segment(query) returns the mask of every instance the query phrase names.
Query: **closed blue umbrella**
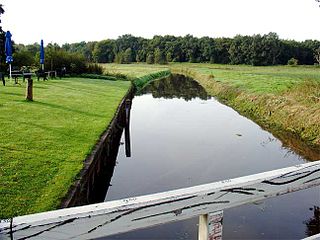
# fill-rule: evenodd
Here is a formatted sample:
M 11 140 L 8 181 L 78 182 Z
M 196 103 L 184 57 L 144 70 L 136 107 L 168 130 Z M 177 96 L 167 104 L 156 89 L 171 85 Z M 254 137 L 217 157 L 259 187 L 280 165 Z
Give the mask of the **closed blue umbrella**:
M 6 59 L 6 63 L 9 63 L 10 78 L 12 77 L 11 74 L 11 62 L 13 62 L 12 51 L 12 44 L 11 39 L 12 35 L 11 35 L 10 31 L 7 31 L 5 35 L 6 40 L 5 41 L 5 49 Z
M 44 57 L 45 59 L 44 52 L 44 47 L 43 40 L 41 40 L 40 49 L 40 62 L 42 69 L 43 71 L 44 69 Z

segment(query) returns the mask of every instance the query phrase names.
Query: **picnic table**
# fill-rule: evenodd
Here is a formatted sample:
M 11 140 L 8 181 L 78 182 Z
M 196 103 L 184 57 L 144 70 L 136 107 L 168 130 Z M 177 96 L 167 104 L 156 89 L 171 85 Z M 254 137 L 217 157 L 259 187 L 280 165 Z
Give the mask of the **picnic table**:
M 57 74 L 57 72 L 55 71 L 48 71 L 38 70 L 40 71 L 36 71 L 36 75 L 38 79 L 38 82 L 40 78 L 43 78 L 43 80 L 48 80 L 49 77 L 53 78 L 51 79 L 56 78 Z
M 11 76 L 14 80 L 16 85 L 17 83 L 18 85 L 18 78 L 23 76 L 23 73 L 20 71 L 15 70 L 11 72 Z
M 22 73 L 23 77 L 23 81 L 24 83 L 25 79 L 30 80 L 33 74 L 30 72 L 24 72 L 25 73 Z
M 55 78 L 56 78 L 57 74 L 57 71 L 46 71 L 48 72 L 44 72 L 46 73 L 48 77 Z

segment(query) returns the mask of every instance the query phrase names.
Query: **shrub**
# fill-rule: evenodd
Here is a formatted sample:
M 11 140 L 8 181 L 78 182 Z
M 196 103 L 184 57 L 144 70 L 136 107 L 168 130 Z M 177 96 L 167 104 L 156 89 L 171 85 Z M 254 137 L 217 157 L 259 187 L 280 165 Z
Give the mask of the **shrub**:
M 100 65 L 96 63 L 91 63 L 87 65 L 86 73 L 91 74 L 103 74 L 103 67 Z
M 294 58 L 292 58 L 288 60 L 288 65 L 294 66 L 298 65 L 298 60 Z

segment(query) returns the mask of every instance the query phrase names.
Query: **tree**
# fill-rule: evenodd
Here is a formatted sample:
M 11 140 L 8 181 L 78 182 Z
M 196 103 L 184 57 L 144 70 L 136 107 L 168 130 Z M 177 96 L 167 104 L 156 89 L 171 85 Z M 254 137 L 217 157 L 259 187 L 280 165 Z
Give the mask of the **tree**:
M 103 40 L 95 44 L 93 52 L 93 58 L 95 62 L 104 63 L 110 63 L 114 61 L 115 53 L 114 54 L 115 42 L 112 40 Z
M 167 63 L 166 60 L 165 56 L 162 50 L 159 49 L 161 48 L 156 48 L 154 52 L 154 63 L 159 64 L 165 64 Z
M 314 57 L 318 64 L 319 66 L 320 64 L 320 47 L 316 49 L 314 53 Z
M 5 49 L 4 51 L 5 36 L 3 29 L 2 31 L 2 26 L 0 25 L 0 72 L 4 71 L 5 67 Z M 1 15 L 4 14 L 5 10 L 4 12 L 3 6 L 4 5 L 0 4 L 0 22 L 1 24 Z
M 146 62 L 146 53 L 145 49 L 140 49 L 142 50 L 138 50 L 136 54 L 136 62 Z
M 149 64 L 153 64 L 154 62 L 154 54 L 151 52 L 150 51 L 147 55 L 146 59 L 146 63 Z
M 1 15 L 4 14 L 5 10 L 4 12 L 3 6 L 4 5 L 0 4 L 0 24 L 1 22 Z M 3 29 L 2 31 L 2 26 L 0 26 L 0 30 L 2 33 Z
M 19 67 L 20 68 L 24 66 L 31 66 L 35 65 L 35 58 L 33 54 L 30 51 L 24 50 L 20 51 L 16 51 L 13 55 L 15 66 Z
M 123 56 L 123 63 L 131 63 L 133 59 L 133 53 L 131 48 L 128 48 L 124 51 Z

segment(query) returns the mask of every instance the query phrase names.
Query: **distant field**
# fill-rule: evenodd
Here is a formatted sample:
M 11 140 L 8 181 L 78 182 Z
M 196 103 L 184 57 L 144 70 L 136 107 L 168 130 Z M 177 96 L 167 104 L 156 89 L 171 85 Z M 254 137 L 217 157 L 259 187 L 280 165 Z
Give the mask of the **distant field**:
M 34 82 L 34 102 L 25 102 L 25 85 L 15 86 L 10 82 L 6 87 L 0 86 L 0 219 L 12 216 L 42 211 L 56 208 L 60 203 L 62 197 L 66 194 L 76 175 L 83 166 L 83 161 L 111 120 L 121 100 L 130 87 L 130 81 L 112 81 L 70 78 L 68 79 Z
M 226 83 L 243 90 L 254 93 L 260 93 L 265 94 L 270 93 L 277 94 L 289 89 L 303 82 L 312 80 L 320 82 L 320 67 L 308 66 L 265 66 L 261 67 L 242 65 L 231 65 L 209 64 L 176 63 L 169 66 L 173 68 L 187 68 L 195 71 L 201 74 L 212 75 L 216 81 L 221 81 L 222 83 Z
M 254 93 L 260 93 L 265 94 L 269 93 L 278 94 L 293 87 L 302 82 L 312 80 L 320 82 L 320 67 L 310 66 L 264 66 L 232 65 L 213 64 L 195 63 L 173 63 L 166 65 L 155 65 L 141 63 L 137 64 L 102 64 L 106 72 L 117 73 L 121 73 L 133 77 L 140 77 L 150 73 L 168 69 L 179 69 L 183 68 L 198 72 L 198 73 L 213 76 L 214 80 L 229 84 L 242 90 Z
M 140 77 L 153 73 L 168 69 L 168 65 L 156 65 L 150 64 L 140 63 L 138 64 L 101 64 L 106 72 L 111 73 L 121 73 L 126 75 L 132 78 Z

